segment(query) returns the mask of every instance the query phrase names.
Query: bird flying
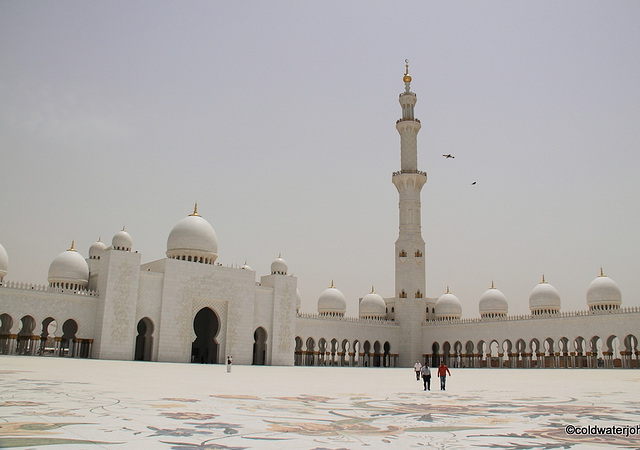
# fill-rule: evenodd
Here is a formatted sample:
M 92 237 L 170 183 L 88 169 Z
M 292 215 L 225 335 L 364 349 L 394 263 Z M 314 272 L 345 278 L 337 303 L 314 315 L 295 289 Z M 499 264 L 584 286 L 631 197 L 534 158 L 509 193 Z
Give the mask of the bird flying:
M 443 154 L 442 156 L 446 158 L 447 159 L 454 158 L 456 157 L 451 154 Z

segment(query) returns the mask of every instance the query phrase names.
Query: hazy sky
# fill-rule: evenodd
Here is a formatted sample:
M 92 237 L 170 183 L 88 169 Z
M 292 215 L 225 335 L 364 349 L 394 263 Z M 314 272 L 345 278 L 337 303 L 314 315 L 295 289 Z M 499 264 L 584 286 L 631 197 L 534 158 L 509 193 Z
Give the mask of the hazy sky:
M 512 314 L 528 313 L 528 296 L 543 275 L 560 292 L 563 310 L 586 309 L 585 291 L 602 268 L 622 289 L 623 306 L 640 305 L 640 1 L 502 1 L 410 2 L 326 1 L 320 2 L 0 1 L 0 177 L 1 187 L 0 240 L 10 256 L 7 280 L 46 284 L 49 263 L 74 240 L 82 256 L 99 236 L 107 243 L 125 224 L 144 263 L 164 257 L 169 231 L 199 203 L 199 213 L 212 224 L 219 238 L 219 262 L 228 265 L 250 264 L 260 276 L 268 273 L 271 261 L 281 253 L 298 279 L 305 312 L 315 312 L 318 295 L 333 282 L 347 296 L 347 315 L 357 315 L 357 300 L 372 289 L 386 297 L 394 296 L 394 245 L 398 230 L 398 197 L 390 175 L 400 168 L 399 136 L 396 130 L 405 57 L 409 59 L 413 90 L 417 95 L 416 115 L 421 121 L 418 164 L 430 176 L 422 192 L 423 235 L 427 246 L 427 296 L 439 297 L 448 285 L 463 303 L 463 317 L 478 317 L 478 299 L 493 282 L 507 296 Z

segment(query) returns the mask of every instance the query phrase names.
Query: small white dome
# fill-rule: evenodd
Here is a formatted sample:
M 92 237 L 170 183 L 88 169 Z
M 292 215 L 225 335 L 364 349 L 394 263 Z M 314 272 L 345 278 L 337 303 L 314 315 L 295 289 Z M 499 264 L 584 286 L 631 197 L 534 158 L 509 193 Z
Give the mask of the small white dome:
M 78 288 L 86 287 L 88 283 L 89 273 L 88 265 L 86 261 L 74 248 L 74 242 L 70 249 L 59 254 L 52 262 L 49 268 L 48 279 L 50 285 L 55 287 Z
M 217 258 L 218 246 L 217 236 L 212 226 L 203 218 L 197 212 L 197 203 L 193 213 L 178 222 L 171 231 L 168 238 L 166 255 L 169 258 L 213 264 Z
M 543 275 L 542 282 L 535 286 L 532 291 L 529 298 L 529 307 L 532 314 L 549 314 L 557 312 L 560 310 L 561 302 L 560 296 L 557 290 L 553 286 L 546 282 Z
M 106 247 L 106 246 L 99 238 L 99 240 L 95 242 L 90 246 L 89 251 L 89 259 L 100 259 L 101 254 L 105 251 Z
M 245 263 L 241 268 L 241 269 L 250 271 L 254 271 L 251 266 L 249 266 L 245 261 Z
M 479 310 L 481 317 L 507 316 L 508 311 L 508 303 L 506 297 L 501 291 L 494 287 L 492 282 L 492 287 L 483 293 L 479 302 Z
M 275 274 L 286 275 L 288 271 L 288 266 L 285 260 L 280 255 L 272 262 L 271 267 L 271 274 L 273 275 Z
M 610 278 L 604 275 L 601 268 L 601 272 L 599 276 L 591 282 L 587 290 L 586 296 L 589 309 L 612 309 L 619 308 L 622 302 L 621 296 L 621 292 L 616 282 Z
M 321 294 L 318 300 L 317 307 L 318 313 L 321 314 L 336 315 L 343 316 L 346 311 L 346 301 L 342 292 L 338 289 L 334 287 L 333 284 Z
M 115 234 L 112 239 L 112 245 L 113 249 L 118 250 L 127 251 L 131 251 L 133 241 L 131 236 L 124 228 Z
M 8 255 L 4 247 L 0 243 L 0 281 L 2 281 L 8 270 Z
M 462 306 L 460 300 L 454 295 L 450 293 L 447 287 L 447 292 L 438 298 L 435 305 L 435 313 L 436 319 L 456 319 L 461 317 L 462 310 Z
M 301 294 L 298 288 L 296 288 L 296 312 L 299 312 L 300 308 L 301 308 L 302 298 Z
M 364 296 L 360 302 L 359 309 L 359 316 L 362 318 L 386 318 L 386 304 L 383 298 L 372 289 L 371 293 Z

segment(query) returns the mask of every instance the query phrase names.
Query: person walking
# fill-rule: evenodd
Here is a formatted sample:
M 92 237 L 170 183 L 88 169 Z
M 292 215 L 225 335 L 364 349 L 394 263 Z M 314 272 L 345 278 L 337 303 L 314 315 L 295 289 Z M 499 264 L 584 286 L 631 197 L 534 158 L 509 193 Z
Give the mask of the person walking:
M 417 361 L 414 366 L 415 376 L 416 374 L 416 380 L 419 381 L 420 379 L 421 370 L 422 366 L 420 362 L 418 361 Z
M 439 367 L 438 368 L 438 375 L 440 379 L 440 384 L 441 390 L 445 390 L 446 379 L 447 373 L 450 377 L 452 375 L 451 374 L 448 367 L 443 363 L 445 362 L 441 362 Z
M 421 369 L 421 374 L 424 386 L 424 390 L 430 390 L 430 386 L 431 378 L 430 368 L 425 364 Z

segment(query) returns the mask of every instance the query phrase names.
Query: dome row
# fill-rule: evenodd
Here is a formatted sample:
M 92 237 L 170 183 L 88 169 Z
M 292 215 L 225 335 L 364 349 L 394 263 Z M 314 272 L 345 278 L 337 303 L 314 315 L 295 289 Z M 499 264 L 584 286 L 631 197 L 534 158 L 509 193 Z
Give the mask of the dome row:
M 621 292 L 615 281 L 605 276 L 601 271 L 600 275 L 590 284 L 586 294 L 589 310 L 602 310 L 619 308 L 621 304 Z M 535 286 L 531 292 L 529 299 L 529 307 L 532 315 L 553 314 L 560 311 L 561 302 L 559 293 L 553 286 L 545 281 L 543 276 L 542 282 Z M 479 303 L 479 311 L 482 318 L 505 317 L 508 313 L 508 303 L 504 294 L 493 285 L 481 295 Z M 318 299 L 317 306 L 317 311 L 319 315 L 337 316 L 342 317 L 346 312 L 346 301 L 342 292 L 334 286 L 332 281 L 331 286 L 321 293 Z M 462 305 L 459 299 L 448 290 L 436 300 L 433 312 L 436 320 L 452 320 L 460 318 L 462 314 Z M 359 305 L 359 317 L 370 319 L 386 319 L 386 304 L 384 299 L 372 289 L 373 290 L 362 298 Z
M 213 264 L 217 258 L 218 245 L 217 236 L 212 226 L 198 214 L 196 203 L 193 213 L 179 221 L 172 229 L 168 237 L 166 254 L 168 258 L 209 264 Z M 86 260 L 75 250 L 73 242 L 71 248 L 57 255 L 50 265 L 48 276 L 49 286 L 72 289 L 84 289 L 88 286 L 89 274 L 89 267 Z M 124 228 L 113 236 L 111 248 L 115 250 L 131 252 L 133 244 L 132 236 Z M 288 266 L 283 257 L 279 256 L 271 263 L 271 274 L 288 275 Z M 108 248 L 100 239 L 89 247 L 89 260 L 99 260 L 102 253 Z M 0 244 L 0 282 L 6 276 L 8 269 L 8 256 L 4 247 Z M 241 269 L 253 270 L 246 263 Z
M 334 286 L 332 280 L 331 286 L 321 293 L 318 299 L 317 306 L 318 315 L 333 316 L 343 317 L 346 312 L 346 299 L 342 292 Z M 386 304 L 384 300 L 380 295 L 374 292 L 373 286 L 371 292 L 362 298 L 359 305 L 359 317 L 369 319 L 380 320 L 386 318 Z
M 48 278 L 49 286 L 54 287 L 79 290 L 87 288 L 89 280 L 89 266 L 86 260 L 75 249 L 75 244 L 73 241 L 70 248 L 56 256 L 49 267 Z M 130 235 L 124 228 L 116 233 L 112 239 L 112 248 L 116 250 L 125 251 L 131 251 L 133 241 Z M 89 260 L 99 260 L 102 253 L 107 249 L 106 245 L 99 239 L 90 246 L 89 251 Z
M 179 221 L 173 228 L 168 237 L 166 254 L 168 258 L 209 264 L 213 264 L 217 259 L 218 245 L 217 236 L 212 226 L 198 214 L 196 203 L 193 213 Z M 89 269 L 87 262 L 74 248 L 73 242 L 71 248 L 57 256 L 50 265 L 48 278 L 50 286 L 83 289 L 88 285 Z M 603 310 L 617 308 L 621 305 L 621 296 L 620 289 L 614 281 L 604 275 L 601 268 L 601 274 L 590 285 L 587 291 L 587 303 L 590 310 Z M 560 295 L 554 287 L 545 281 L 543 276 L 542 282 L 532 289 L 529 299 L 529 307 L 532 315 L 556 313 L 560 310 Z M 480 299 L 479 310 L 481 317 L 495 317 L 506 316 L 508 312 L 508 303 L 503 293 L 494 287 L 492 282 L 491 288 L 484 292 Z M 331 282 L 331 286 L 322 293 L 318 300 L 318 314 L 344 316 L 347 303 L 344 296 Z M 461 317 L 462 307 L 458 298 L 448 291 L 435 301 L 435 319 L 447 320 Z M 359 316 L 363 318 L 381 319 L 386 317 L 386 304 L 383 298 L 373 291 L 362 298 L 359 308 Z M 113 236 L 111 249 L 123 251 L 131 251 L 133 243 L 131 236 L 124 228 Z M 288 275 L 288 265 L 280 255 L 271 263 L 271 274 Z M 99 239 L 89 248 L 89 260 L 97 260 L 108 247 Z M 8 268 L 8 254 L 0 243 L 0 282 L 6 276 Z M 252 270 L 246 263 L 241 269 Z
M 621 292 L 617 284 L 610 278 L 604 275 L 601 268 L 600 275 L 590 283 L 586 293 L 587 303 L 590 310 L 605 310 L 619 308 L 621 304 Z M 542 281 L 533 288 L 529 297 L 529 308 L 532 315 L 553 314 L 560 311 L 561 301 L 559 293 L 552 285 L 545 281 L 544 275 Z M 479 305 L 479 310 L 481 317 L 505 317 L 508 313 L 508 302 L 503 293 L 492 284 L 491 288 L 484 292 L 480 298 Z M 462 306 L 458 298 L 450 292 L 447 286 L 447 292 L 437 299 L 435 306 L 435 320 L 448 320 L 461 318 Z

